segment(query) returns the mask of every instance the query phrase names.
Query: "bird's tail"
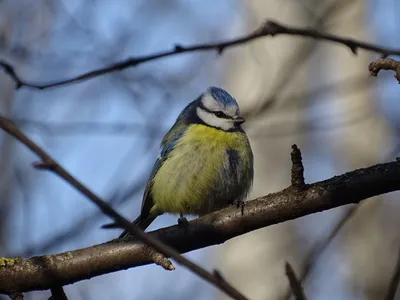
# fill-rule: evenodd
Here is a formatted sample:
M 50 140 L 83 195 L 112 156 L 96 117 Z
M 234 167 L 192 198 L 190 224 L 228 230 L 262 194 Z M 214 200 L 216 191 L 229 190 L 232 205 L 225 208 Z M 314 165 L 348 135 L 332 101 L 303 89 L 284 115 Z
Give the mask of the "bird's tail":
M 150 214 L 144 217 L 141 215 L 131 223 L 137 226 L 142 230 L 144 231 L 154 220 L 157 216 L 158 215 L 152 215 Z M 122 238 L 128 236 L 133 236 L 125 230 L 124 230 L 119 237 L 120 238 Z

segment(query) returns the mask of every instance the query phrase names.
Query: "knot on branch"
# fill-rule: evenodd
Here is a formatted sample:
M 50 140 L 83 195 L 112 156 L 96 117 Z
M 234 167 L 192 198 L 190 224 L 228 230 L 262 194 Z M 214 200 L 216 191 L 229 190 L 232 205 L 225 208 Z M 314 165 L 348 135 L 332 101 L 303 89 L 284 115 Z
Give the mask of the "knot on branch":
M 0 65 L 3 69 L 5 73 L 9 75 L 11 79 L 15 82 L 15 89 L 17 89 L 21 88 L 24 84 L 21 80 L 17 75 L 13 67 L 9 64 L 3 61 L 0 61 Z
M 296 189 L 299 190 L 304 189 L 305 185 L 304 174 L 304 168 L 302 162 L 302 158 L 300 149 L 298 148 L 296 144 L 295 143 L 292 147 L 291 158 L 292 162 L 291 179 L 291 186 Z
M 56 164 L 52 161 L 47 160 L 45 161 L 41 161 L 33 162 L 32 165 L 35 169 L 42 170 L 54 170 L 56 168 Z
M 220 281 L 225 281 L 225 280 L 220 271 L 216 269 L 214 269 L 212 273 L 215 278 L 216 278 Z
M 148 257 L 156 264 L 164 268 L 164 270 L 171 271 L 175 270 L 175 267 L 171 261 L 166 257 L 158 251 L 155 251 L 152 247 L 148 246 L 146 246 L 146 249 Z
M 353 54 L 357 55 L 358 53 L 358 45 L 352 42 L 349 42 L 348 46 Z
M 287 32 L 287 28 L 274 21 L 269 20 L 264 23 L 264 24 L 260 29 L 259 35 L 260 34 L 265 35 L 269 35 L 274 36 L 281 33 Z
M 175 52 L 178 53 L 183 52 L 184 51 L 184 47 L 182 45 L 176 44 L 175 47 Z
M 369 69 L 370 75 L 376 77 L 381 70 L 392 70 L 396 73 L 394 77 L 398 80 L 399 84 L 400 82 L 400 62 L 393 59 L 387 58 L 382 58 L 377 60 L 370 63 L 369 65 Z
M 222 45 L 219 45 L 217 48 L 217 53 L 218 55 L 222 55 L 223 51 L 224 51 L 226 46 Z

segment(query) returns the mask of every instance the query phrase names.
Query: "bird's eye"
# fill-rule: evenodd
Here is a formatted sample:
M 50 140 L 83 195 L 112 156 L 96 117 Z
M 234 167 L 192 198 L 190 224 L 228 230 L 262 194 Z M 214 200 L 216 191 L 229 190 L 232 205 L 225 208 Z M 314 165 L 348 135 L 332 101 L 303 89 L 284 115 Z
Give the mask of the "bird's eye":
M 226 116 L 225 115 L 222 111 L 217 111 L 213 113 L 215 114 L 214 115 L 218 117 L 218 118 L 222 118 Z

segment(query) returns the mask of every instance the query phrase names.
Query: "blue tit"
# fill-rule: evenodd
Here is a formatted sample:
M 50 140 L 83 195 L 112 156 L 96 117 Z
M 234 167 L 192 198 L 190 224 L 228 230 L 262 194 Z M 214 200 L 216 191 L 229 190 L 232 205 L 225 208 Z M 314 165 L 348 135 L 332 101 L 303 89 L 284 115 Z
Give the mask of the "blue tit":
M 253 181 L 253 154 L 248 138 L 241 125 L 246 121 L 240 115 L 239 107 L 235 99 L 226 91 L 217 87 L 210 87 L 195 100 L 188 104 L 179 115 L 175 123 L 163 139 L 160 146 L 160 153 L 155 163 L 144 193 L 140 215 L 133 223 L 144 230 L 160 215 L 166 213 L 201 216 L 225 207 L 235 202 L 240 202 L 244 200 L 248 193 Z M 127 235 L 124 231 L 120 237 Z

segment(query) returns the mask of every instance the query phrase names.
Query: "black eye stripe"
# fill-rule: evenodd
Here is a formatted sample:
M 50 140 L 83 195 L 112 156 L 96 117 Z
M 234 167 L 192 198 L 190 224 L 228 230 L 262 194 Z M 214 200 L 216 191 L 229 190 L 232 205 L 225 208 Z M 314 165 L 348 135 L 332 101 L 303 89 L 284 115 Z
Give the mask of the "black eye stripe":
M 227 116 L 221 111 L 213 111 L 213 114 L 220 118 L 223 118 Z
M 224 112 L 220 111 L 212 111 L 205 107 L 204 105 L 200 104 L 199 107 L 205 111 L 209 113 L 213 114 L 218 117 L 221 118 L 229 119 L 233 119 L 233 117 L 226 115 Z
M 229 116 L 224 113 L 225 112 L 219 111 L 212 111 L 213 114 L 219 118 L 231 119 L 233 118 Z

